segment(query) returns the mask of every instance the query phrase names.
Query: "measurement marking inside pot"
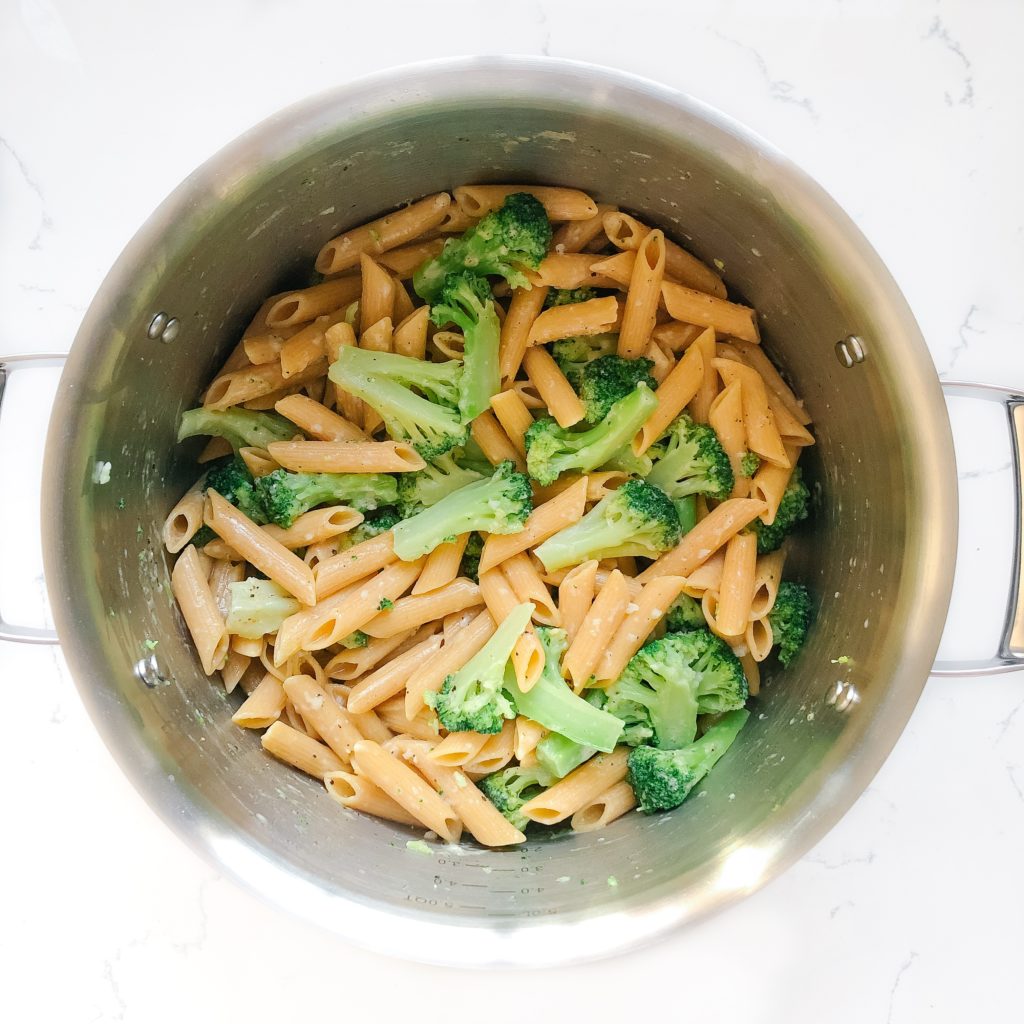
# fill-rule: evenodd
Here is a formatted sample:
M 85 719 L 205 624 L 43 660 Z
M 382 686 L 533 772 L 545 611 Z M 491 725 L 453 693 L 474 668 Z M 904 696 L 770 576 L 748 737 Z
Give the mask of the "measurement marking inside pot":
M 496 894 L 502 894 L 515 895 L 517 890 L 491 890 Z
M 461 885 L 465 887 L 484 888 L 488 888 L 487 884 L 481 883 L 474 883 L 466 882 L 455 880 L 451 880 L 451 884 Z

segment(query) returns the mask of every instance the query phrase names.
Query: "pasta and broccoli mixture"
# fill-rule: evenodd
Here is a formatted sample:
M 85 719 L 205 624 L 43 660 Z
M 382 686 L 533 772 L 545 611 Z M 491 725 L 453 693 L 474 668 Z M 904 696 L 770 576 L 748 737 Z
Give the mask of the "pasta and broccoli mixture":
M 433 195 L 328 241 L 315 260 L 321 283 L 267 298 L 197 408 L 183 413 L 178 437 L 209 437 L 199 459 L 205 471 L 167 518 L 163 540 L 175 559 L 171 585 L 205 671 L 246 694 L 232 721 L 261 733 L 265 751 L 322 781 L 330 797 L 344 806 L 426 830 L 451 843 L 465 831 L 486 847 L 522 843 L 534 825 L 596 830 L 633 809 L 655 813 L 680 805 L 737 739 L 766 657 L 788 666 L 805 640 L 812 601 L 804 586 L 782 578 L 788 534 L 808 514 L 809 496 L 796 461 L 813 442 L 807 412 L 761 349 L 755 310 L 728 300 L 722 277 L 653 228 L 572 188 L 487 185 Z

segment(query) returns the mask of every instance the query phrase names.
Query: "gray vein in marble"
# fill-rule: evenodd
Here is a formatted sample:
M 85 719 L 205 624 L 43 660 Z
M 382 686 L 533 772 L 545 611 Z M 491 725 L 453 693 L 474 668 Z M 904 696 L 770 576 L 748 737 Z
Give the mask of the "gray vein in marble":
M 843 909 L 855 907 L 855 903 L 850 899 L 831 908 L 829 915 L 830 920 L 835 919 L 838 913 Z
M 22 178 L 27 186 L 39 200 L 40 208 L 40 219 L 35 236 L 29 246 L 29 250 L 38 250 L 41 246 L 41 237 L 43 232 L 52 228 L 52 222 L 46 210 L 46 204 L 40 188 L 31 175 L 25 163 L 6 138 L 0 137 L 0 148 L 6 149 L 15 163 Z
M 1005 718 L 998 723 L 999 729 L 995 742 L 999 743 L 1003 738 L 1009 729 L 1015 717 L 1024 705 L 1024 699 L 1013 708 Z
M 962 91 L 959 96 L 953 96 L 947 90 L 944 94 L 945 101 L 948 106 L 962 105 L 970 107 L 974 106 L 974 92 L 972 68 L 972 64 L 963 51 L 958 41 L 952 38 L 940 17 L 936 17 L 924 37 L 925 40 L 936 40 L 962 63 L 963 69 Z
M 919 954 L 915 951 L 911 951 L 910 955 L 903 963 L 898 971 L 890 990 L 888 1010 L 886 1024 L 891 1024 L 893 1013 L 895 997 L 899 986 L 905 973 L 911 966 Z
M 1011 468 L 1011 463 L 1007 461 L 996 466 L 966 471 L 958 473 L 958 480 L 964 480 L 983 478 L 1007 471 Z
M 940 376 L 947 375 L 952 372 L 961 356 L 970 348 L 971 340 L 967 334 L 982 336 L 987 332 L 971 323 L 979 310 L 977 305 L 972 304 L 963 320 L 959 326 L 957 332 L 959 340 L 950 353 L 950 358 L 947 367 L 941 372 Z
M 537 3 L 537 22 L 543 33 L 543 40 L 540 47 L 540 52 L 546 56 L 550 56 L 551 35 L 551 31 L 548 20 L 548 16 L 543 3 Z
M 779 102 L 795 105 L 806 111 L 814 122 L 819 122 L 819 115 L 810 98 L 796 93 L 794 85 L 787 80 L 774 78 L 764 57 L 758 49 L 715 29 L 714 34 L 724 41 L 729 43 L 748 53 L 752 56 L 767 87 L 771 98 Z
M 1007 765 L 1006 768 L 1009 779 L 1020 800 L 1024 803 L 1024 791 L 1018 782 L 1012 765 Z
M 854 864 L 872 864 L 876 858 L 876 854 L 872 851 L 864 856 L 845 858 L 835 862 L 831 862 L 823 858 L 809 857 L 804 858 L 805 862 L 819 866 L 828 870 L 835 870 L 847 867 Z

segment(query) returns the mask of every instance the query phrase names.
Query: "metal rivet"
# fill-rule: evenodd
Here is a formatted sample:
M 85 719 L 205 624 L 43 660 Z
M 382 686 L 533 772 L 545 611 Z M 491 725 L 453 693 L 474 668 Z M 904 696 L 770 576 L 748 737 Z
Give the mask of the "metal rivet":
M 144 683 L 147 688 L 154 689 L 163 685 L 168 685 L 169 681 L 160 671 L 155 655 L 150 655 L 139 660 L 134 667 L 135 675 Z
M 163 312 L 158 312 L 153 318 L 148 328 L 147 333 L 149 338 L 155 340 L 160 336 L 168 322 L 169 318 L 167 314 Z
M 853 334 L 836 343 L 835 348 L 837 356 L 841 364 L 847 368 L 851 368 L 856 364 L 864 362 L 866 354 L 862 340 Z
M 174 341 L 180 331 L 180 324 L 178 320 L 161 311 L 154 316 L 147 330 L 147 334 L 150 339 L 157 340 L 167 343 Z
M 826 699 L 827 703 L 835 707 L 837 711 L 847 712 L 853 709 L 861 700 L 859 693 L 852 682 L 838 680 L 830 688 Z

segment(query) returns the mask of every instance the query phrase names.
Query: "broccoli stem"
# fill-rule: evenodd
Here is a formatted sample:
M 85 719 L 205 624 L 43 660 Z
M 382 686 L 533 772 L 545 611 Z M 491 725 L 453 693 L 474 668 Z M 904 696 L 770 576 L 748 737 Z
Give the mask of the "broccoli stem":
M 549 772 L 558 778 L 562 778 L 584 762 L 596 752 L 596 748 L 588 747 L 557 733 L 550 733 L 540 740 L 535 750 L 538 763 Z
M 622 732 L 622 722 L 614 716 L 601 710 L 575 694 L 562 677 L 559 668 L 559 658 L 566 645 L 564 630 L 538 627 L 537 632 L 545 653 L 545 664 L 541 676 L 528 692 L 521 691 L 514 672 L 506 672 L 505 686 L 520 713 L 550 730 L 578 743 L 605 752 L 613 750 Z
M 276 413 L 261 412 L 235 407 L 223 410 L 217 410 L 200 407 L 182 412 L 177 437 L 178 442 L 193 436 L 217 436 L 226 438 L 236 453 L 240 447 L 249 446 L 265 448 L 269 444 L 276 441 L 289 440 L 299 432 L 295 425 Z
M 490 407 L 490 398 L 500 391 L 499 347 L 500 323 L 493 302 L 486 302 L 477 324 L 464 332 L 465 341 L 463 371 L 460 387 L 459 408 L 464 421 L 470 422 Z

